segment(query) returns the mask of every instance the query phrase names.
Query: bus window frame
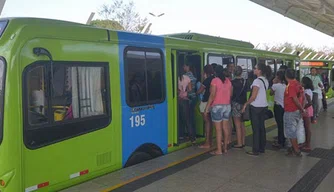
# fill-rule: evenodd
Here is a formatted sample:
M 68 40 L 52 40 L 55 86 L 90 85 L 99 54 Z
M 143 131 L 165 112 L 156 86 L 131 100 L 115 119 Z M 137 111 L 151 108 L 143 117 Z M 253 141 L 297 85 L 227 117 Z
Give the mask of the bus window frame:
M 256 57 L 246 56 L 236 56 L 236 63 L 235 61 L 237 67 L 238 65 L 237 64 L 237 60 L 238 58 L 245 59 L 249 59 L 253 60 L 253 58 L 255 62 L 253 66 L 252 65 L 252 70 L 254 70 L 255 65 L 256 67 L 257 62 L 257 58 Z
M 152 48 L 142 47 L 132 46 L 128 46 L 124 49 L 123 53 L 124 79 L 125 96 L 126 104 L 130 107 L 138 107 L 150 105 L 156 105 L 165 102 L 166 98 L 166 75 L 165 69 L 166 65 L 164 52 L 159 48 Z M 158 100 L 153 100 L 149 101 L 149 100 L 142 102 L 137 103 L 137 104 L 130 102 L 129 95 L 130 97 L 129 88 L 129 81 L 127 73 L 128 68 L 127 65 L 127 61 L 126 56 L 127 51 L 136 51 L 149 52 L 158 53 L 160 54 L 160 58 L 162 62 L 162 86 L 163 84 L 162 93 L 162 98 Z M 145 60 L 147 60 L 146 59 L 146 55 L 145 56 Z M 145 66 L 147 62 L 145 61 Z M 146 86 L 147 88 L 147 83 Z
M 272 58 L 263 57 L 259 57 L 258 59 L 258 63 L 260 63 L 260 60 L 266 60 L 264 61 L 269 60 L 273 60 L 274 62 L 274 71 L 271 72 L 274 74 L 275 74 L 278 69 L 277 68 L 277 64 L 276 59 Z M 271 65 L 267 65 L 265 66 L 269 66 Z
M 54 113 L 48 113 L 48 122 L 41 124 L 30 124 L 28 115 L 29 111 L 28 107 L 29 103 L 27 80 L 29 72 L 36 67 L 43 66 L 46 72 L 47 72 L 46 77 L 47 78 L 46 82 L 48 98 L 46 99 L 47 103 L 47 106 L 52 106 L 52 101 L 50 85 L 51 85 L 50 80 L 49 74 L 51 71 L 51 65 L 49 65 L 50 61 L 48 60 L 41 60 L 33 62 L 25 67 L 22 73 L 22 100 L 23 108 L 22 106 L 23 114 L 23 140 L 26 147 L 31 150 L 35 150 L 41 148 L 70 139 L 93 132 L 99 130 L 106 128 L 111 124 L 112 118 L 111 96 L 110 91 L 111 89 L 109 67 L 109 63 L 107 62 L 76 61 L 53 61 L 53 65 L 61 66 L 78 67 L 102 67 L 104 71 L 104 77 L 106 93 L 105 94 L 105 114 L 93 116 L 77 118 L 69 120 L 63 121 L 54 121 Z M 48 140 L 34 146 L 28 143 L 29 139 L 27 135 L 29 131 L 30 132 L 44 132 L 44 135 L 49 134 L 48 137 L 53 134 L 54 130 L 60 132 L 64 130 L 64 135 L 52 140 Z M 75 129 L 78 133 L 67 134 Z
M 256 57 L 246 56 L 236 56 L 235 63 L 236 66 L 240 66 L 238 64 L 238 60 L 239 58 L 243 59 L 247 59 L 254 60 L 254 65 L 252 62 L 252 66 L 251 71 L 254 72 L 254 68 L 257 64 L 257 59 Z M 247 81 L 249 85 L 251 83 L 249 82 L 248 81 L 249 78 L 247 74 Z M 247 72 L 248 74 L 248 71 Z
M 0 133 L 0 145 L 2 144 L 4 133 L 4 112 L 5 96 L 5 90 L 6 80 L 7 62 L 5 58 L 1 56 L 0 55 L 0 60 L 2 61 L 4 66 L 3 70 L 2 85 L 3 91 L 2 95 L 3 95 L 0 101 Z
M 231 54 L 230 56 L 230 54 L 226 54 L 222 53 L 223 54 L 215 53 L 208 53 L 207 56 L 207 64 L 211 64 L 213 63 L 209 63 L 209 57 L 212 56 L 218 56 L 222 57 L 222 60 L 224 56 L 227 57 L 225 56 L 231 57 L 233 58 L 233 62 L 234 66 L 236 64 L 236 60 L 235 56 Z M 225 67 L 224 66 L 224 65 L 222 62 L 221 66 Z M 223 60 L 221 61 L 223 62 Z M 218 63 L 217 65 L 219 65 Z M 227 67 L 227 64 L 226 65 Z

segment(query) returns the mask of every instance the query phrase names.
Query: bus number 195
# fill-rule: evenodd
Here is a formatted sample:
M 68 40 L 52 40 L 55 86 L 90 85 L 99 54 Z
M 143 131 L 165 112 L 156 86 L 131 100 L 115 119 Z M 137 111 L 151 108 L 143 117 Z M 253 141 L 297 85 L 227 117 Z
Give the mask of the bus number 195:
M 136 126 L 134 127 L 144 126 L 146 122 L 145 119 L 145 115 L 138 115 L 134 116 L 131 116 L 129 119 L 131 123 L 131 127 L 132 127 Z

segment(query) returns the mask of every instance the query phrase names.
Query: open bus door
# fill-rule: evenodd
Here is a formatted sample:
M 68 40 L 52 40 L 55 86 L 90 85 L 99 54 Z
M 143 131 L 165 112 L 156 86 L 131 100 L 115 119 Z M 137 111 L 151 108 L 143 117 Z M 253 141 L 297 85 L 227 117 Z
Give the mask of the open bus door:
M 172 50 L 172 59 L 173 81 L 174 85 L 173 89 L 175 97 L 173 99 L 173 106 L 174 122 L 173 120 L 174 127 L 173 138 L 174 145 L 178 145 L 189 141 L 189 138 L 187 138 L 187 130 L 183 123 L 181 119 L 182 114 L 180 114 L 178 99 L 178 73 L 183 71 L 183 66 L 186 62 L 190 62 L 193 67 L 193 71 L 192 69 L 193 75 L 198 79 L 196 80 L 202 82 L 202 77 L 203 55 L 201 52 L 195 51 L 190 51 Z M 205 132 L 204 129 L 204 124 L 203 119 L 199 111 L 199 106 L 200 102 L 198 98 L 197 99 L 196 104 L 194 108 L 194 117 L 196 134 L 196 138 L 203 137 Z

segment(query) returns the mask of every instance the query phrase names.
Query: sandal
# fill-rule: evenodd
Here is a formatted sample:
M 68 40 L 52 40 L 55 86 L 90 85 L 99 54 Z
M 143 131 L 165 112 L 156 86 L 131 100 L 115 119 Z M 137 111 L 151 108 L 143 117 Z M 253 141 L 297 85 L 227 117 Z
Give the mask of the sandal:
M 212 155 L 216 155 L 214 156 L 222 155 L 222 153 L 218 153 L 217 151 L 213 151 L 209 153 Z
M 201 146 L 197 146 L 202 149 L 208 149 L 212 147 L 209 145 L 199 145 Z
M 234 144 L 233 148 L 236 148 L 240 149 L 244 148 L 244 145 L 239 146 L 235 145 Z
M 312 150 L 311 147 L 308 147 L 304 146 L 301 150 L 308 152 Z

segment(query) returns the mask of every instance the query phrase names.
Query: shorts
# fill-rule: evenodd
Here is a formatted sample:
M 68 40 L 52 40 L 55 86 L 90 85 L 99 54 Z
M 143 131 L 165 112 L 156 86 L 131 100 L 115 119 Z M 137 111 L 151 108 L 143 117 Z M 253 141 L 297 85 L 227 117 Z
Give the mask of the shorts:
M 206 106 L 207 106 L 207 102 L 200 102 L 199 109 L 201 113 L 204 113 Z
M 311 106 L 307 108 L 306 111 L 305 115 L 302 117 L 312 117 L 314 113 L 313 108 L 313 106 Z
M 242 111 L 243 105 L 236 102 L 232 102 L 232 116 L 235 117 L 241 117 L 242 115 Z
M 231 105 L 229 104 L 223 105 L 224 104 L 220 105 L 214 105 L 211 109 L 211 117 L 213 122 L 215 122 L 228 121 L 230 117 L 231 111 Z
M 284 125 L 284 131 L 286 138 L 293 139 L 293 138 L 297 138 L 297 132 L 298 126 L 300 122 L 302 119 L 300 111 L 296 110 L 298 111 L 290 112 L 285 112 L 284 115 L 284 121 L 283 119 Z

